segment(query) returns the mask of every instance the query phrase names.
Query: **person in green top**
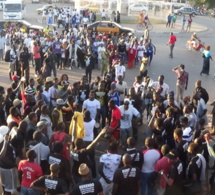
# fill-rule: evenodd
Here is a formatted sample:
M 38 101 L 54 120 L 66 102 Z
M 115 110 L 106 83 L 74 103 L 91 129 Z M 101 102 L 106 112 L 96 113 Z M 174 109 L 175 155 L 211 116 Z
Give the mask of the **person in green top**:
M 177 19 L 177 15 L 175 13 L 172 17 L 171 24 L 171 28 L 175 28 L 175 23 Z

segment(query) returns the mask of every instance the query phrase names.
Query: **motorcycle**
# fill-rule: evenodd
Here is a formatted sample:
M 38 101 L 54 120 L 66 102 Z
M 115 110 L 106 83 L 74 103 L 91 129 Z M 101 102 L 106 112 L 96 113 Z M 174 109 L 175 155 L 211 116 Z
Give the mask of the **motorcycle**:
M 189 50 L 193 50 L 203 52 L 204 48 L 205 48 L 204 43 L 205 42 L 203 42 L 200 40 L 199 39 L 197 44 L 196 41 L 194 41 L 188 40 L 186 44 L 186 48 Z

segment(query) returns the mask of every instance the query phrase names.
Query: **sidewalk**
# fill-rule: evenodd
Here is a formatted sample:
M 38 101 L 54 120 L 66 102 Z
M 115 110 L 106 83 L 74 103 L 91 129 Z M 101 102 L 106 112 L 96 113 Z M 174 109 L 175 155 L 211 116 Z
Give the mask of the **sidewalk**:
M 187 33 L 185 32 L 181 32 L 181 27 L 182 25 L 180 16 L 179 15 L 176 21 L 175 28 L 166 28 L 166 24 L 154 24 L 152 29 L 151 32 L 156 33 L 171 33 L 169 32 L 178 33 Z M 167 16 L 169 13 L 169 11 L 167 11 L 163 10 L 165 11 L 156 12 L 156 14 L 151 11 L 150 11 L 144 14 L 149 16 L 149 20 L 150 18 L 167 21 Z M 199 24 L 195 20 L 195 16 L 193 19 L 194 21 L 191 26 L 191 31 L 189 32 L 195 32 L 206 31 L 207 29 L 208 28 L 204 26 Z M 138 25 L 134 24 L 122 24 L 124 23 L 120 24 L 125 27 L 128 27 L 134 29 L 136 33 L 142 33 L 143 31 L 144 30 L 139 30 L 135 27 Z M 122 15 L 121 18 L 122 22 L 124 20 L 130 20 L 132 16 L 133 17 L 138 17 L 138 13 L 134 13 L 129 15 Z M 185 24 L 185 30 L 187 25 L 188 24 Z M 186 18 L 188 18 L 187 15 Z
M 150 31 L 153 33 L 171 33 L 169 32 L 178 33 L 187 33 L 185 32 L 181 32 L 181 23 L 180 21 L 176 21 L 175 28 L 166 28 L 166 25 L 164 24 L 159 24 L 153 25 L 153 29 Z M 207 27 L 200 25 L 197 23 L 193 23 L 191 27 L 191 31 L 189 32 L 195 32 L 206 31 L 207 29 Z M 135 27 L 138 25 L 134 24 L 121 24 L 122 26 L 134 29 L 137 34 L 142 33 L 143 33 L 144 29 L 140 30 L 139 30 Z

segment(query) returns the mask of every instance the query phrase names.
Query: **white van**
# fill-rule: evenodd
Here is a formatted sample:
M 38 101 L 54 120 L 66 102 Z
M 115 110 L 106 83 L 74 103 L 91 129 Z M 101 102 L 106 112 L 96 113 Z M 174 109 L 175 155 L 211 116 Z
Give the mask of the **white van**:
M 24 0 L 8 0 L 4 3 L 3 12 L 3 19 L 6 20 L 20 20 L 24 19 L 26 13 L 25 4 Z

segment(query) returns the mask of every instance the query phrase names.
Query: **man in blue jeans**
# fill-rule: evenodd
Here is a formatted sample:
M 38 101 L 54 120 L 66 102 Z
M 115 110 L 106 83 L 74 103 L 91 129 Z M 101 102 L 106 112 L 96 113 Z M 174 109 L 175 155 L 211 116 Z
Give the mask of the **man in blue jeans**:
M 141 195 L 153 195 L 153 182 L 155 173 L 154 168 L 155 165 L 157 161 L 160 157 L 160 153 L 158 150 L 154 149 L 153 150 L 154 143 L 153 139 L 149 137 L 145 139 L 145 145 L 147 149 L 143 151 L 143 157 L 144 161 L 141 172 Z

